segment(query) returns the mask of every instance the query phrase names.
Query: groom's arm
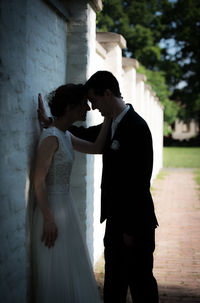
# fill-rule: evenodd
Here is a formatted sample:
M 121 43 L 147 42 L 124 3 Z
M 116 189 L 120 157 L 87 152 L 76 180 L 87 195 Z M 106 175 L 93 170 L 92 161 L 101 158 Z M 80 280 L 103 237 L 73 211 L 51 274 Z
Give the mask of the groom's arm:
M 97 138 L 101 128 L 102 124 L 94 126 L 87 128 L 86 128 L 82 126 L 78 127 L 79 126 L 74 126 L 74 125 L 69 128 L 69 131 L 75 136 L 81 139 L 86 140 L 91 142 L 95 142 Z

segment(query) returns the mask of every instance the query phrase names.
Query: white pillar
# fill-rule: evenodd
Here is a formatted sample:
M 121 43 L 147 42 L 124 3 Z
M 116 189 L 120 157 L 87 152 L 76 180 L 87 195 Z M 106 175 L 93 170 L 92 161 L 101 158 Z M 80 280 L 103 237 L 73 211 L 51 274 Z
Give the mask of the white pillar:
M 150 127 L 150 110 L 151 94 L 151 86 L 148 84 L 143 85 L 145 86 L 145 90 L 144 103 L 145 104 L 144 107 L 144 117 L 146 118 L 144 118 L 146 121 L 149 127 Z
M 137 92 L 137 110 L 140 115 L 145 119 L 151 131 L 152 135 L 153 142 L 154 158 L 154 164 L 153 168 L 152 179 L 154 178 L 162 167 L 163 155 L 163 108 L 159 101 L 159 100 L 156 96 L 155 92 L 153 92 L 150 85 L 145 84 L 146 76 L 142 74 L 137 73 L 136 77 L 137 89 L 136 94 Z
M 131 58 L 127 58 L 123 57 L 122 60 L 123 74 L 122 93 L 123 98 L 126 103 L 131 103 L 134 107 L 136 111 L 136 70 L 139 66 L 139 64 L 137 60 Z
M 136 107 L 139 114 L 144 118 L 144 85 L 146 80 L 146 76 L 143 74 L 137 73 L 136 76 Z
M 122 49 L 126 47 L 126 41 L 121 34 L 106 32 L 107 33 L 102 32 L 98 32 L 96 33 L 97 37 L 97 40 L 106 51 L 105 65 L 105 69 L 111 72 L 112 72 L 119 82 L 121 88 L 122 78 Z
M 67 6 L 71 13 L 71 18 L 67 28 L 68 36 L 67 63 L 67 82 L 78 83 L 84 83 L 94 72 L 93 63 L 95 59 L 96 41 L 96 15 L 95 10 L 101 10 L 101 1 L 94 0 L 89 2 L 80 0 L 78 1 L 68 0 Z M 94 223 L 99 222 L 99 218 L 94 218 L 95 209 L 94 190 L 94 155 L 87 155 L 79 153 L 75 153 L 75 162 L 73 168 L 71 181 L 72 193 L 79 212 L 82 227 L 86 240 L 92 262 L 94 262 L 95 249 L 94 244 L 95 239 L 94 234 Z M 91 111 L 87 116 L 87 121 L 83 124 L 86 126 L 90 126 L 93 120 Z
M 122 48 L 126 47 L 126 42 L 122 36 L 118 34 L 107 32 L 109 33 L 96 33 L 96 51 L 94 59 L 91 63 L 91 68 L 93 73 L 99 70 L 107 70 L 113 73 L 118 80 L 120 84 L 120 89 L 122 86 Z M 101 224 L 99 223 L 100 217 L 100 206 L 101 202 L 100 200 L 101 194 L 100 183 L 101 185 L 102 165 L 102 156 L 98 155 L 94 155 L 94 192 L 93 196 L 95 208 L 94 209 L 94 264 L 99 258 L 103 252 L 103 239 L 105 228 L 105 223 Z M 102 117 L 98 111 L 90 111 L 90 124 L 95 125 L 102 122 Z

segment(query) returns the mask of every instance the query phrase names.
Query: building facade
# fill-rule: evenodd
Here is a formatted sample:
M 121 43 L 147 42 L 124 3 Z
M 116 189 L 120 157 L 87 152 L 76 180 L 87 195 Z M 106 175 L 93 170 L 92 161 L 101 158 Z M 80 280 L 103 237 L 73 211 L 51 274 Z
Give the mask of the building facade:
M 197 121 L 194 120 L 196 119 L 192 119 L 187 122 L 182 121 L 184 120 L 178 120 L 178 118 L 175 122 L 174 128 L 172 134 L 172 138 L 178 140 L 182 141 L 183 140 L 188 140 L 198 135 L 199 131 L 199 129 Z

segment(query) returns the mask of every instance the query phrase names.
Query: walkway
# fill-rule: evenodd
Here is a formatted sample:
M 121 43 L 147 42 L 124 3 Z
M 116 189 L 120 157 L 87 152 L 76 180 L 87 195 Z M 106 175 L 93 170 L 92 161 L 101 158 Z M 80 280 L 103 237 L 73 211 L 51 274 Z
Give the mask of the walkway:
M 160 294 L 160 303 L 171 303 L 184 302 L 193 303 L 200 302 L 200 201 L 196 183 L 194 180 L 193 170 L 187 169 L 164 169 L 161 174 L 162 178 L 155 181 L 153 185 L 153 193 L 156 211 L 160 226 L 156 232 L 156 242 L 157 244 L 155 256 L 155 266 L 154 273 L 158 281 Z
M 193 170 L 187 169 L 164 169 L 161 173 L 161 177 L 154 182 L 152 191 L 157 215 L 160 227 L 156 230 L 156 241 L 157 245 L 155 255 L 154 274 L 158 282 L 160 297 L 160 303 L 176 303 L 180 302 L 195 303 L 200 302 L 200 201 L 196 183 L 194 180 Z M 98 283 L 102 291 L 103 273 L 98 273 L 97 276 Z M 127 303 L 131 302 L 129 297 Z

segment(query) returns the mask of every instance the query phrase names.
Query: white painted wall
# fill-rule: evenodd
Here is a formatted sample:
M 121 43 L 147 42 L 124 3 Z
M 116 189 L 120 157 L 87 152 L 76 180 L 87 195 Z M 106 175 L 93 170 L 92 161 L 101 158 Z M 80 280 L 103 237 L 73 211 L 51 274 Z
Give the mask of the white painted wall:
M 154 158 L 154 162 L 152 176 L 152 180 L 155 178 L 159 171 L 162 167 L 163 163 L 163 108 L 156 95 L 152 90 L 150 85 L 145 84 L 146 76 L 142 74 L 137 73 L 136 78 L 136 104 L 135 109 L 146 121 L 150 129 L 152 134 L 153 144 Z
M 1 202 L 0 217 L 0 233 L 1 239 L 0 260 L 0 302 L 26 302 L 28 285 L 27 274 L 28 262 L 26 246 L 27 235 L 26 230 L 26 211 L 29 206 L 29 182 L 31 177 L 35 147 L 39 133 L 36 110 L 37 104 L 37 93 L 40 92 L 44 95 L 51 90 L 66 81 L 66 23 L 63 18 L 57 15 L 54 10 L 43 1 L 19 0 L 21 1 L 1 1 L 0 33 L 1 41 L 0 55 L 1 61 L 0 118 L 0 146 L 0 176 L 1 180 L 0 197 Z
M 96 36 L 96 15 L 91 6 L 80 1 L 81 6 L 78 11 L 74 1 L 70 1 L 70 9 L 74 8 L 74 19 L 68 24 L 68 45 L 69 43 L 67 58 L 68 58 L 67 73 L 67 82 L 84 83 L 90 75 L 94 74 L 93 62 L 95 54 Z M 71 184 L 72 194 L 80 216 L 82 230 L 86 240 L 91 260 L 94 264 L 94 244 L 97 240 L 94 234 L 95 232 L 95 225 L 100 226 L 98 215 L 94 216 L 97 210 L 94 206 L 94 203 L 98 203 L 94 199 L 94 168 L 95 164 L 93 155 L 87 155 L 76 152 L 75 155 L 75 161 L 72 173 Z M 83 125 L 87 127 L 93 123 L 93 115 L 90 111 L 87 117 L 87 121 Z M 79 122 L 78 125 L 82 125 Z M 100 242 L 102 246 L 102 241 L 100 241 Z
M 137 103 L 136 102 L 137 98 L 136 93 L 136 70 L 139 66 L 139 62 L 138 64 L 137 60 L 128 58 L 122 58 L 122 68 L 123 66 L 122 73 L 122 78 L 123 80 L 121 85 L 122 87 L 122 96 L 126 103 L 129 103 L 133 105 L 135 109 Z
M 32 196 L 30 184 L 32 174 L 35 150 L 40 131 L 37 119 L 37 95 L 39 91 L 44 95 L 65 82 L 85 82 L 88 76 L 91 57 L 95 42 L 95 13 L 86 1 L 68 1 L 67 7 L 70 13 L 70 20 L 67 25 L 66 20 L 49 4 L 42 0 L 20 0 L 16 1 L 1 1 L 0 31 L 1 43 L 0 58 L 1 80 L 0 103 L 1 107 L 0 116 L 1 121 L 0 130 L 1 149 L 0 154 L 0 174 L 1 180 L 0 197 L 1 201 L 0 222 L 1 247 L 0 254 L 0 290 L 2 302 L 26 302 L 30 273 L 29 266 L 30 262 L 29 253 L 32 206 L 29 201 Z M 76 200 L 84 232 L 87 236 L 87 243 L 93 260 L 93 214 L 94 210 L 93 201 L 93 161 L 91 157 L 84 155 L 78 155 L 75 164 L 75 172 L 78 168 L 78 178 L 72 181 L 73 190 L 78 196 Z M 26 227 L 26 215 L 28 218 Z

